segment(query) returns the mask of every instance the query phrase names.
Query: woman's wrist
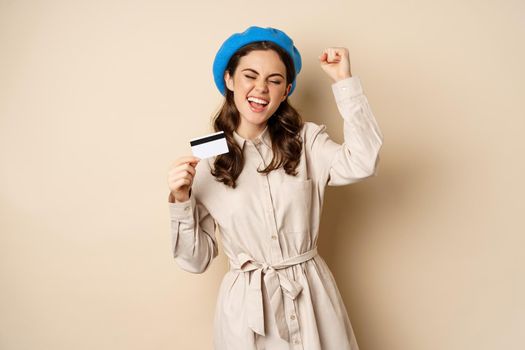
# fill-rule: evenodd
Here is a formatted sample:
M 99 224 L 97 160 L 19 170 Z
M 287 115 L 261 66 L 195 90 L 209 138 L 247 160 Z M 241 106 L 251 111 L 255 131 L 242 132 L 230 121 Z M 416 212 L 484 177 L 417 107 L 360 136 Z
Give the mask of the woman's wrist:
M 188 194 L 177 197 L 175 195 L 173 192 L 170 192 L 169 198 L 169 202 L 172 203 L 181 203 L 186 202 L 190 199 L 191 193 L 191 188 L 190 190 L 188 193 Z
M 342 80 L 347 79 L 352 77 L 352 75 L 349 71 L 349 73 L 341 76 L 336 79 L 335 78 L 335 82 L 338 82 Z

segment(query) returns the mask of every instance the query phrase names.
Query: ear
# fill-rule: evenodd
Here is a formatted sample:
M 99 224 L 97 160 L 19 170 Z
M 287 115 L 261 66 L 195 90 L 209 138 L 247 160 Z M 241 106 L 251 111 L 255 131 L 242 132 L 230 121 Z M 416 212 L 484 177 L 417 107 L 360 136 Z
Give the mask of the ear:
M 226 70 L 224 74 L 224 79 L 226 87 L 231 91 L 235 90 L 234 89 L 233 84 L 233 79 L 230 75 L 228 71 Z
M 281 100 L 281 102 L 285 100 L 287 97 L 291 89 L 292 85 L 293 84 L 288 84 L 287 88 Z

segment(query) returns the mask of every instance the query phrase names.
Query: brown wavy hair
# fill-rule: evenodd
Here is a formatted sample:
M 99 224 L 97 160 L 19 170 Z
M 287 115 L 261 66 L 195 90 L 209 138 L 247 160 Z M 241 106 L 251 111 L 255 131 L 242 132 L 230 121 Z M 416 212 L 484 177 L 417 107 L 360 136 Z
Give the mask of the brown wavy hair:
M 273 158 L 265 169 L 258 169 L 258 172 L 267 174 L 273 170 L 283 167 L 286 173 L 293 176 L 297 175 L 296 169 L 299 163 L 302 149 L 302 142 L 299 132 L 303 125 L 301 116 L 290 104 L 287 97 L 279 106 L 273 115 L 267 120 L 268 131 L 272 141 Z M 233 137 L 233 132 L 239 126 L 240 120 L 239 112 L 235 105 L 233 92 L 225 87 L 225 99 L 220 109 L 213 118 L 213 124 L 215 132 L 224 131 L 230 152 L 217 156 L 214 163 L 214 169 L 210 172 L 217 180 L 232 188 L 236 188 L 236 181 L 244 166 L 244 157 L 241 149 Z M 255 50 L 274 50 L 280 57 L 286 68 L 286 86 L 295 79 L 295 71 L 293 60 L 280 46 L 268 41 L 259 41 L 243 46 L 232 56 L 226 68 L 230 75 L 233 76 L 238 65 L 240 58 Z

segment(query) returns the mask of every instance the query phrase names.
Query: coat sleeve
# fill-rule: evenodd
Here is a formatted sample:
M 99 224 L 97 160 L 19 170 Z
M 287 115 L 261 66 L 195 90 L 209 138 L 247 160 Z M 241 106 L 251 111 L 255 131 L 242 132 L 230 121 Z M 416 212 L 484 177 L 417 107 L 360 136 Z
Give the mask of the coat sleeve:
M 177 263 L 182 269 L 192 273 L 201 273 L 205 271 L 218 253 L 217 243 L 215 235 L 215 221 L 208 211 L 205 206 L 198 202 L 195 198 L 194 194 L 190 192 L 190 197 L 187 201 L 174 203 L 174 200 L 170 193 L 169 200 L 169 208 L 171 225 L 172 245 L 172 249 L 174 258 Z
M 354 183 L 369 177 L 377 175 L 377 167 L 379 159 L 379 151 L 382 145 L 383 137 L 366 97 L 363 92 L 359 77 L 353 76 L 332 84 L 332 88 L 338 109 L 343 119 L 343 127 L 344 141 L 342 145 L 333 141 L 327 133 L 325 125 L 315 125 L 308 128 L 306 145 L 309 149 L 312 166 L 319 180 L 325 184 L 333 186 L 339 186 Z

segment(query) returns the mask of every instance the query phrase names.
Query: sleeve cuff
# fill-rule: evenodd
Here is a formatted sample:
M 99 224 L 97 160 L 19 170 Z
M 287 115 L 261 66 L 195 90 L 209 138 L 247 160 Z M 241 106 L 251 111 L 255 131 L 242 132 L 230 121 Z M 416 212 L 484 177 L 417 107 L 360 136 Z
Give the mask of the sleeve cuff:
M 363 94 L 363 91 L 360 79 L 358 76 L 354 76 L 338 81 L 332 84 L 332 88 L 336 101 L 340 102 Z
M 182 202 L 172 203 L 170 201 L 169 205 L 170 217 L 173 219 L 182 219 L 190 217 L 193 215 L 193 209 L 195 205 L 194 195 L 190 195 L 190 198 L 186 201 Z

